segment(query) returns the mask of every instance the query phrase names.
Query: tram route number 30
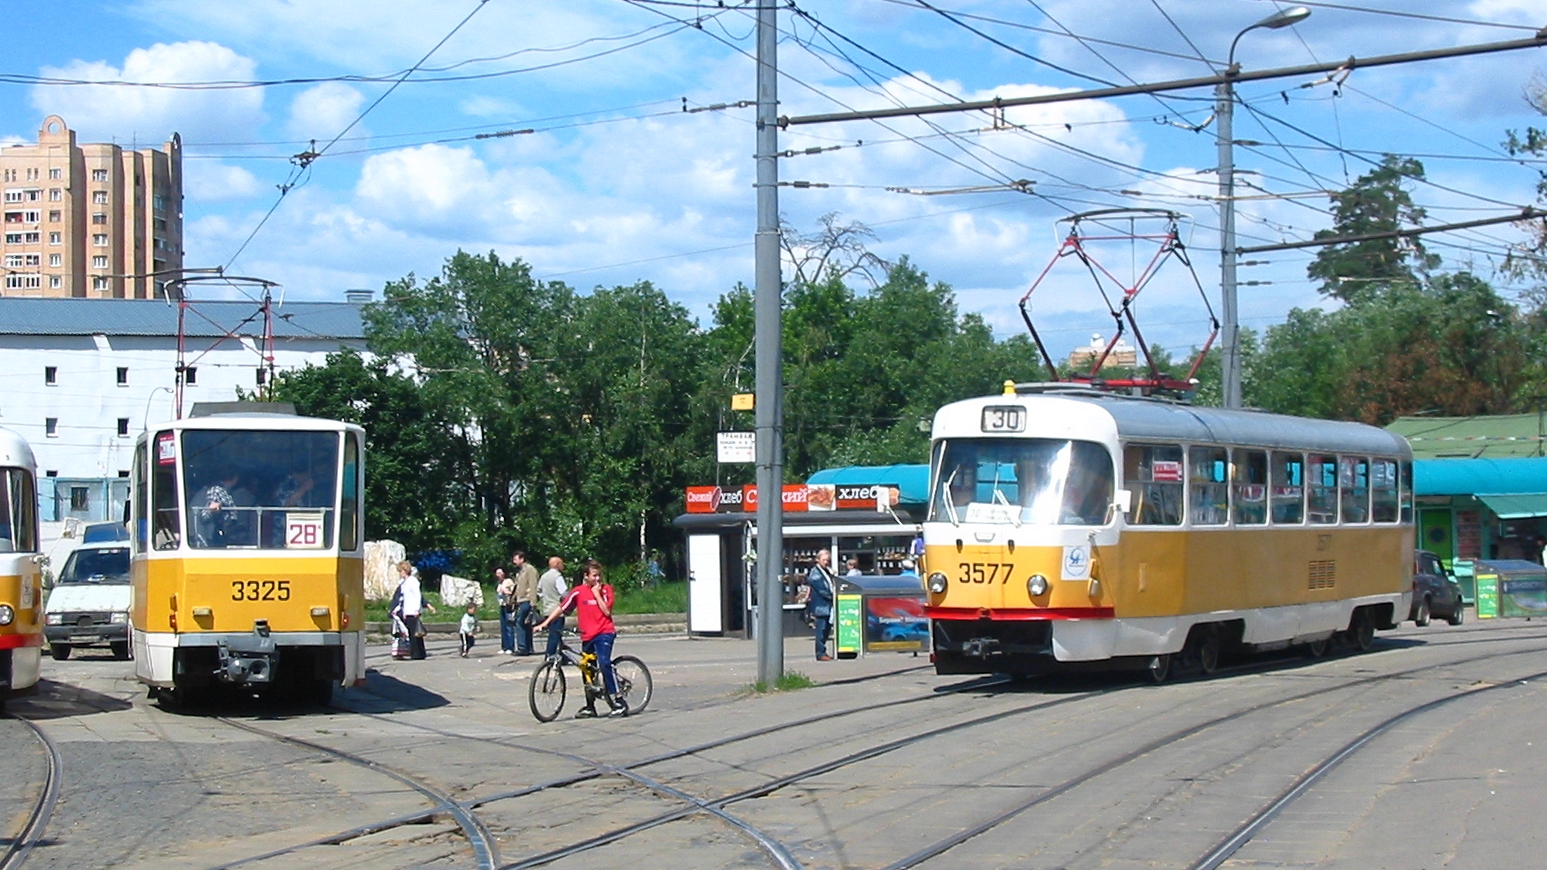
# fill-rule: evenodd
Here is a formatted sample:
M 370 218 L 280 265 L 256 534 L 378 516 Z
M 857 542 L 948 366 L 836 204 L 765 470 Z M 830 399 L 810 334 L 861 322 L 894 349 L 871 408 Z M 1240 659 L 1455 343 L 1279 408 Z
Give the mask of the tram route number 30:
M 290 580 L 232 580 L 232 601 L 289 601 L 291 596 Z
M 1006 583 L 1010 582 L 1014 566 L 1012 563 L 959 562 L 960 575 L 957 582 L 966 583 L 976 583 L 980 584 L 997 582 Z

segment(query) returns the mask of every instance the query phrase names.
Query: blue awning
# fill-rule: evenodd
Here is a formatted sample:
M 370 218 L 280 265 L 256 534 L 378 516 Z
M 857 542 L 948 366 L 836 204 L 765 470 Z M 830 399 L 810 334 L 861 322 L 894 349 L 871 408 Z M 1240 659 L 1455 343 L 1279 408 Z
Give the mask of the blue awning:
M 923 464 L 899 464 L 886 466 L 851 466 L 818 471 L 808 479 L 807 484 L 831 484 L 843 486 L 863 486 L 882 485 L 899 487 L 899 505 L 922 505 L 928 502 L 928 466 Z
M 1479 458 L 1475 459 L 1435 459 L 1414 461 L 1414 490 L 1416 495 L 1503 495 L 1547 493 L 1547 458 Z

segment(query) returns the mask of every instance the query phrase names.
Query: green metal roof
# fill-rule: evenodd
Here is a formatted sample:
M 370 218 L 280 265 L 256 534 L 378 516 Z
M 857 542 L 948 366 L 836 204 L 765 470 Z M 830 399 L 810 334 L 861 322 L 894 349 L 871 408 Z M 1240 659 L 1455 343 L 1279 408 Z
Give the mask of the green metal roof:
M 1487 458 L 1532 457 L 1547 455 L 1542 436 L 1547 419 L 1537 413 L 1470 417 L 1400 417 L 1385 428 L 1408 439 L 1416 459 L 1443 458 Z
M 1547 516 L 1547 493 L 1527 493 L 1525 494 L 1480 494 L 1476 497 L 1481 501 L 1501 519 L 1517 519 Z

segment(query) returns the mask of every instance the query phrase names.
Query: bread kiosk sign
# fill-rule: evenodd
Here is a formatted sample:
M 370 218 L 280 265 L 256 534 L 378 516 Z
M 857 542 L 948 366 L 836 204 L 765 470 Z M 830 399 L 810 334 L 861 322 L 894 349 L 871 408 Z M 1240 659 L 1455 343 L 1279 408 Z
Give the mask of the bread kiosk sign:
M 897 505 L 899 498 L 898 487 L 882 485 L 850 486 L 836 486 L 832 484 L 811 484 L 807 485 L 784 485 L 781 497 L 783 512 L 817 512 L 839 510 L 876 510 Z M 759 503 L 756 485 L 746 485 L 739 488 L 723 488 L 719 486 L 692 486 L 685 489 L 686 513 L 693 514 L 756 512 Z

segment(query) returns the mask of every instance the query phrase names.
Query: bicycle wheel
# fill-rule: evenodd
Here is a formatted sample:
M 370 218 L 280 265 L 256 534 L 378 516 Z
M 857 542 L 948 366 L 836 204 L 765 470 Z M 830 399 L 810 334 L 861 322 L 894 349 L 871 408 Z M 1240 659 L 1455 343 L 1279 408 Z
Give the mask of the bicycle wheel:
M 641 660 L 631 655 L 626 655 L 613 658 L 614 674 L 619 694 L 623 696 L 630 715 L 638 714 L 646 708 L 653 694 L 653 683 L 649 670 Z
M 532 713 L 540 722 L 550 722 L 557 718 L 564 705 L 566 696 L 566 685 L 563 670 L 558 661 L 545 661 L 534 671 L 529 684 L 529 702 Z

